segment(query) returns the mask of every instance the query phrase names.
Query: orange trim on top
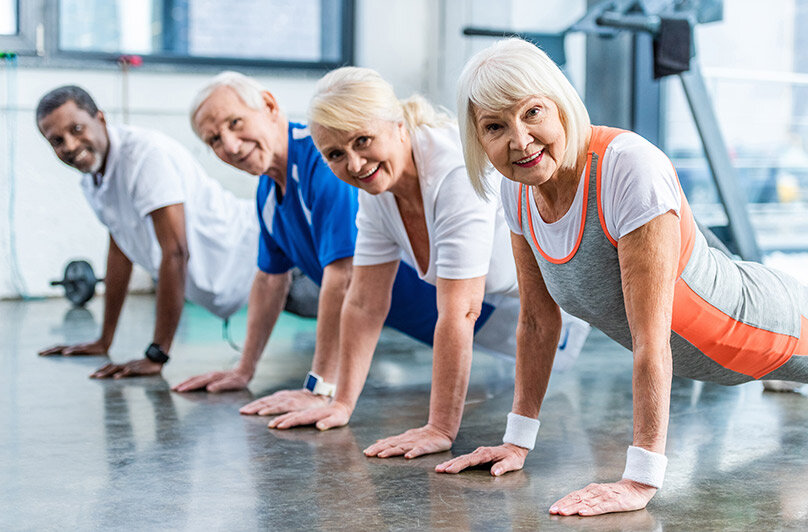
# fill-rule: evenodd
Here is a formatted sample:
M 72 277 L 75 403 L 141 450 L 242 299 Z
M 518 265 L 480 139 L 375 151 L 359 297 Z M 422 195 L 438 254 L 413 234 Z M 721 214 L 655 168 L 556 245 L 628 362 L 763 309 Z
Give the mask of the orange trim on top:
M 672 321 L 671 328 L 707 356 L 723 367 L 739 373 L 759 379 L 786 363 L 796 350 L 808 354 L 808 320 L 802 318 L 801 338 L 768 331 L 737 321 L 707 302 L 693 291 L 680 276 L 675 285 Z
M 611 236 L 606 227 L 601 198 L 601 184 L 602 166 L 605 150 L 614 138 L 625 131 L 621 129 L 603 126 L 592 126 L 592 135 L 589 148 L 590 152 L 594 152 L 598 154 L 598 161 L 596 169 L 596 191 L 597 197 L 598 217 L 604 234 L 613 246 L 617 247 L 617 241 Z
M 681 202 L 680 213 L 680 252 L 677 273 L 677 277 L 681 275 L 691 256 L 695 241 L 695 236 L 697 229 L 689 204 L 680 186 Z
M 528 223 L 533 241 L 537 249 L 544 259 L 554 264 L 562 264 L 568 262 L 576 253 L 580 245 L 583 236 L 587 210 L 589 186 L 589 174 L 591 162 L 591 153 L 588 157 L 584 173 L 584 178 L 583 203 L 581 220 L 578 237 L 572 250 L 566 257 L 559 259 L 554 258 L 545 253 L 540 246 L 534 232 L 530 202 L 530 187 L 525 195 L 525 199 L 527 206 Z M 520 187 L 520 213 L 521 207 L 522 196 Z
M 519 226 L 521 228 L 523 227 L 522 218 L 522 199 L 524 183 L 519 183 L 519 191 L 517 201 L 517 210 Z

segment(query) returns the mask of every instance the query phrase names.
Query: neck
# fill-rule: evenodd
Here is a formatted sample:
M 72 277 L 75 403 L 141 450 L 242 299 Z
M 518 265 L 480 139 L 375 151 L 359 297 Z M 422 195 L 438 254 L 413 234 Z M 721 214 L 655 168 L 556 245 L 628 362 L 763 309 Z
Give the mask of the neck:
M 271 178 L 275 182 L 282 195 L 286 192 L 285 191 L 287 180 L 288 153 L 289 149 L 288 130 L 289 126 L 288 121 L 282 114 L 278 123 L 278 141 L 277 145 L 273 146 L 273 158 L 269 167 L 264 173 Z
M 422 204 L 422 200 L 418 172 L 415 161 L 409 134 L 407 132 L 403 141 L 404 146 L 402 149 L 407 154 L 406 159 L 405 166 L 393 185 L 389 189 L 400 202 L 406 204 Z

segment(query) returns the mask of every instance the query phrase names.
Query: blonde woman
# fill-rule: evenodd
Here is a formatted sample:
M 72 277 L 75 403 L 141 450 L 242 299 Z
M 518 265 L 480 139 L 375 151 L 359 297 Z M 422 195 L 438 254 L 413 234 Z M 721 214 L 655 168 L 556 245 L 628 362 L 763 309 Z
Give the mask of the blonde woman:
M 380 441 L 364 451 L 369 456 L 385 457 L 403 455 L 408 458 L 449 449 L 459 429 L 468 382 L 473 344 L 514 357 L 518 294 L 515 266 L 510 252 L 508 234 L 499 200 L 482 200 L 469 184 L 455 122 L 447 115 L 437 111 L 420 96 L 399 102 L 391 86 L 371 69 L 347 67 L 329 73 L 319 83 L 309 109 L 309 122 L 314 142 L 336 176 L 360 190 L 357 243 L 354 255 L 354 274 L 343 308 L 340 339 L 340 367 L 336 395 L 331 405 L 275 418 L 269 427 L 282 428 L 314 423 L 321 429 L 347 424 L 365 381 L 387 308 L 391 283 L 401 260 L 413 266 L 421 278 L 437 287 L 438 322 L 435 329 L 433 373 L 428 424 Z M 577 321 L 563 350 L 577 354 L 589 329 Z M 555 354 L 558 337 L 550 339 Z
M 634 433 L 621 481 L 590 485 L 564 497 L 551 506 L 549 513 L 591 515 L 643 508 L 662 485 L 667 462 L 665 452 L 672 374 L 729 385 L 765 378 L 808 382 L 808 291 L 792 278 L 755 263 L 733 261 L 727 254 L 710 247 L 695 222 L 669 159 L 653 145 L 634 133 L 590 124 L 587 111 L 572 86 L 545 53 L 529 43 L 515 39 L 500 42 L 474 56 L 466 65 L 459 84 L 458 107 L 466 163 L 472 182 L 480 193 L 499 185 L 510 230 L 520 286 L 521 309 L 514 400 L 501 447 L 484 447 L 436 467 L 437 472 L 456 473 L 475 464 L 491 463 L 494 476 L 523 467 L 525 457 L 535 443 L 539 426 L 538 417 L 552 367 L 553 353 L 546 342 L 557 337 L 561 322 L 545 319 L 562 307 L 601 330 L 633 352 Z M 491 165 L 507 178 L 498 183 L 488 183 L 485 173 Z

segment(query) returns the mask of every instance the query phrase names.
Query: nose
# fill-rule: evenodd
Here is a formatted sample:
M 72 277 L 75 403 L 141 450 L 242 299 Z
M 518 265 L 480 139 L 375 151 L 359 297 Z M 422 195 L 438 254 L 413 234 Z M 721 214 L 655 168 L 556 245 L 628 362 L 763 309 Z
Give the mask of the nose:
M 77 149 L 80 145 L 79 141 L 73 135 L 69 134 L 65 134 L 63 137 L 62 143 L 60 147 L 63 152 L 70 153 Z
M 349 172 L 353 174 L 359 174 L 365 161 L 365 159 L 354 152 L 347 152 L 347 164 Z
M 225 154 L 230 155 L 237 155 L 240 150 L 241 141 L 233 133 L 226 131 L 221 134 L 221 138 L 222 148 Z
M 525 150 L 534 140 L 532 136 L 528 131 L 526 125 L 516 122 L 510 129 L 509 147 L 514 150 L 519 151 Z

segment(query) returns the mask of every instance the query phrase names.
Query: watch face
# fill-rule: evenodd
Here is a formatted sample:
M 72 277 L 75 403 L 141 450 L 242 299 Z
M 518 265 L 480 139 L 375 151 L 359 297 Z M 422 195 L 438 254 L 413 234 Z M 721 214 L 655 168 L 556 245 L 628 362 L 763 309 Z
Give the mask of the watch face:
M 310 391 L 313 391 L 317 383 L 317 379 L 313 375 L 309 374 L 306 379 L 304 387 Z

